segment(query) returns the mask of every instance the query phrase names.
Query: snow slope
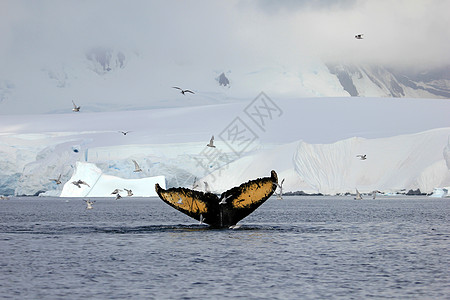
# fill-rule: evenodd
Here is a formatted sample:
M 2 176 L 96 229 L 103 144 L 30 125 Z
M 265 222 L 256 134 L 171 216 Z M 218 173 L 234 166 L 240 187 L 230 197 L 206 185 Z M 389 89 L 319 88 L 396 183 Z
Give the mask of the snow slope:
M 450 101 L 434 99 L 339 98 L 271 99 L 278 109 L 257 116 L 253 109 L 258 106 L 261 112 L 264 107 L 251 99 L 246 103 L 236 103 L 134 111 L 37 115 L 12 115 L 0 117 L 0 194 L 31 195 L 46 192 L 53 195 L 61 195 L 63 187 L 50 180 L 59 176 L 64 183 L 79 179 L 73 177 L 80 162 L 95 164 L 104 178 L 118 177 L 128 181 L 164 175 L 168 187 L 177 186 L 192 186 L 195 180 L 202 190 L 206 181 L 213 190 L 220 191 L 253 178 L 269 175 L 271 169 L 277 170 L 280 178 L 286 178 L 284 191 L 299 191 L 330 193 L 354 192 L 355 187 L 364 192 L 376 189 L 386 191 L 420 188 L 424 192 L 431 192 L 433 188 L 450 186 L 448 173 L 450 162 L 449 122 Z M 135 174 L 132 160 L 138 161 L 144 172 Z M 215 136 L 216 149 L 206 147 L 211 135 Z M 356 154 L 367 154 L 368 159 L 362 162 L 356 158 Z M 244 138 L 234 134 L 239 132 L 248 133 Z M 122 135 L 121 130 L 130 131 L 127 135 Z M 110 185 L 101 192 L 109 192 Z

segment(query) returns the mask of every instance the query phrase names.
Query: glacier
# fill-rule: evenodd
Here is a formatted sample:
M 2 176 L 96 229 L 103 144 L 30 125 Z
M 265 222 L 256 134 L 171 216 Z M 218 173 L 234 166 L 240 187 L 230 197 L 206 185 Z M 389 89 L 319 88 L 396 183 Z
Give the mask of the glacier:
M 149 196 L 153 194 L 155 181 L 168 187 L 181 186 L 206 190 L 206 186 L 213 191 L 220 192 L 253 178 L 266 176 L 272 169 L 276 170 L 280 179 L 285 178 L 284 191 L 332 194 L 360 191 L 366 193 L 376 190 L 388 193 L 418 188 L 424 193 L 432 193 L 435 188 L 450 187 L 450 125 L 448 115 L 450 104 L 449 100 L 431 99 L 344 98 L 326 98 L 272 99 L 280 109 L 280 113 L 266 119 L 266 127 L 260 128 L 245 110 L 251 102 L 128 111 L 23 115 L 5 115 L 0 118 L 0 194 L 6 195 L 107 196 L 116 188 L 125 189 L 130 184 L 135 195 Z M 237 152 L 233 146 L 232 136 L 227 136 L 235 127 L 234 120 L 239 120 L 253 131 L 254 136 L 248 146 Z M 69 182 L 80 179 L 94 182 L 99 178 L 103 178 L 96 187 L 79 189 Z M 215 152 L 208 152 L 207 142 L 215 134 Z M 132 160 L 137 160 L 143 171 L 135 174 Z M 367 154 L 367 160 L 362 161 L 357 158 L 357 154 Z M 63 184 L 57 185 L 52 179 L 60 176 Z M 130 131 L 125 137 L 121 130 Z

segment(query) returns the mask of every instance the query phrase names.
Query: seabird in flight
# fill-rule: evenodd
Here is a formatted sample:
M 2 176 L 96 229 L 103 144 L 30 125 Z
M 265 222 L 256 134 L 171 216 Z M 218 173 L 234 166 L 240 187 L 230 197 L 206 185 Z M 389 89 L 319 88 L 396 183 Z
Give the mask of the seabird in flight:
M 210 191 L 210 189 L 208 184 L 205 180 L 204 182 L 205 188 L 205 192 L 209 193 Z
M 85 201 L 87 205 L 86 209 L 93 209 L 93 208 L 92 204 L 96 201 L 92 201 L 89 199 L 87 200 L 83 200 Z
M 72 101 L 74 108 L 72 110 L 75 112 L 79 112 L 81 107 L 82 106 L 78 106 L 74 103 L 73 99 Z
M 189 90 L 184 90 L 178 87 L 172 87 L 175 89 L 181 90 L 180 91 L 184 96 L 185 94 L 186 93 L 190 93 L 195 94 L 193 91 Z
M 79 181 L 74 181 L 71 183 L 75 185 L 79 188 L 81 188 L 81 184 L 88 185 L 86 186 L 90 187 L 89 184 L 88 184 L 85 182 L 81 180 L 77 180 Z
M 195 189 L 199 187 L 199 186 L 197 182 L 197 178 L 195 176 L 193 184 L 192 189 Z
M 142 170 L 138 164 L 135 160 L 132 160 L 135 166 L 135 170 L 132 172 L 142 172 Z
M 278 187 L 280 191 L 277 195 L 277 199 L 280 200 L 284 199 L 282 197 L 283 190 L 282 192 L 282 186 L 284 182 L 285 179 L 283 179 L 280 184 L 276 183 L 276 184 Z
M 49 179 L 52 181 L 56 181 L 54 182 L 58 185 L 61 184 L 60 178 L 61 180 L 61 173 L 57 179 Z
M 124 188 L 125 191 L 127 191 L 127 196 L 129 196 L 129 197 L 133 195 L 132 190 L 130 189 L 126 189 Z
M 121 191 L 123 190 L 119 189 L 116 189 L 110 194 L 117 194 Z
M 210 141 L 206 146 L 210 147 L 215 148 L 214 141 L 214 135 L 213 135 L 210 140 Z

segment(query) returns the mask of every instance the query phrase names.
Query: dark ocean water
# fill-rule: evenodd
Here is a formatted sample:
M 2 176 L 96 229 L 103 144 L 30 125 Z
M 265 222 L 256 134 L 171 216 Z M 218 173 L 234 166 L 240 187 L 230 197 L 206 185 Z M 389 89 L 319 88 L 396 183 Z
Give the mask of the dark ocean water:
M 282 299 L 381 299 L 385 298 L 408 299 L 450 299 L 450 199 L 436 199 L 424 197 L 396 197 L 357 201 L 347 197 L 286 197 L 281 202 L 272 197 L 252 214 L 242 221 L 239 229 L 211 229 L 173 209 L 157 198 L 137 199 L 96 199 L 93 210 L 86 210 L 86 204 L 80 199 L 46 198 L 14 198 L 0 202 L 0 298 L 5 299 Z

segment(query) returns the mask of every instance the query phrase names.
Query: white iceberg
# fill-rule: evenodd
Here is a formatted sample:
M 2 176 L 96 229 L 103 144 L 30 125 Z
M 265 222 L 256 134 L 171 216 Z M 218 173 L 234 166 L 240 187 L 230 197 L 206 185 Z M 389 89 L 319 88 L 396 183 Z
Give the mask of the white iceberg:
M 450 187 L 444 187 L 442 188 L 434 188 L 433 193 L 429 196 L 432 197 L 437 198 L 441 198 L 450 197 L 450 194 L 449 196 L 448 192 L 450 189 Z
M 110 194 L 116 189 L 124 190 L 125 189 L 132 190 L 133 197 L 148 197 L 157 196 L 155 189 L 155 184 L 157 183 L 164 188 L 166 187 L 165 178 L 164 176 L 159 176 L 147 177 L 136 179 L 126 179 L 115 176 L 103 174 L 103 173 L 95 164 L 83 162 L 77 162 L 74 173 L 68 182 L 65 183 L 62 191 L 59 197 L 116 197 L 116 195 Z M 79 188 L 71 182 L 81 180 L 87 183 L 89 185 L 81 184 Z M 126 192 L 121 195 L 125 196 Z

